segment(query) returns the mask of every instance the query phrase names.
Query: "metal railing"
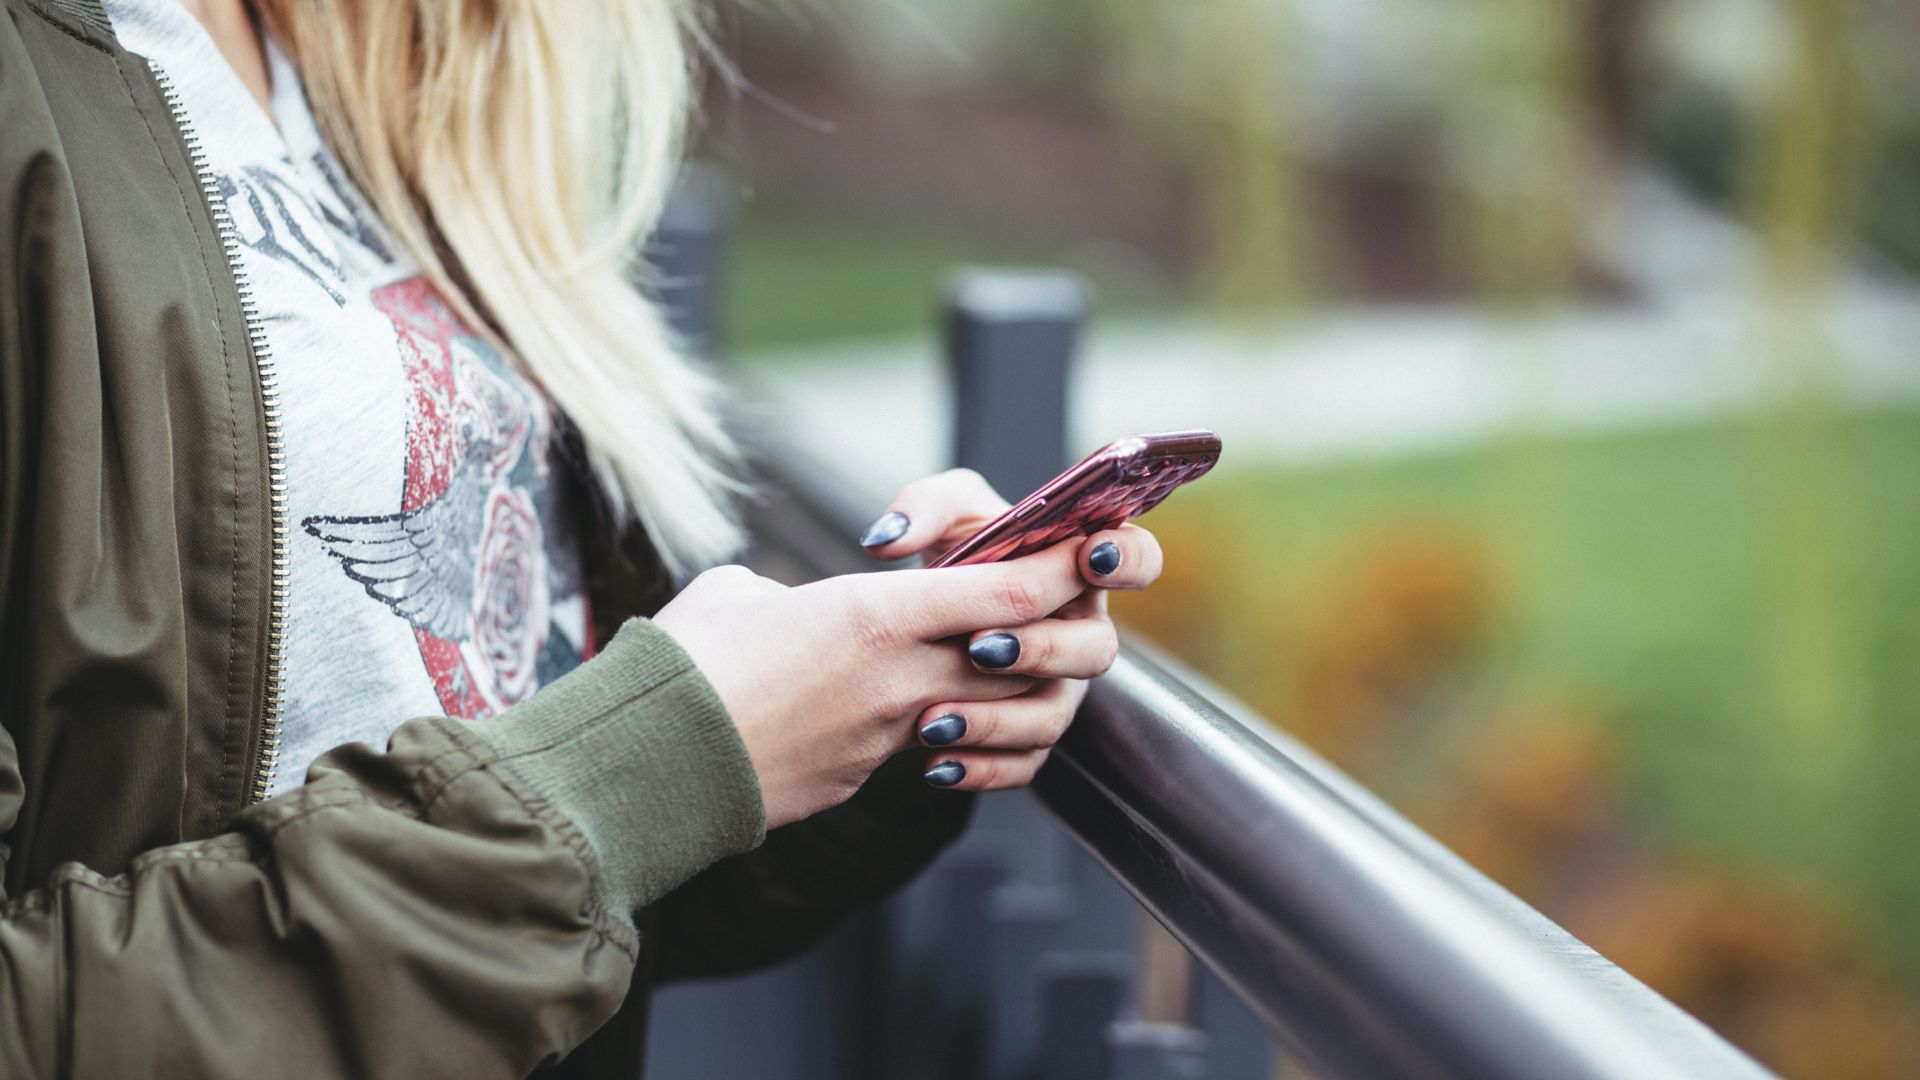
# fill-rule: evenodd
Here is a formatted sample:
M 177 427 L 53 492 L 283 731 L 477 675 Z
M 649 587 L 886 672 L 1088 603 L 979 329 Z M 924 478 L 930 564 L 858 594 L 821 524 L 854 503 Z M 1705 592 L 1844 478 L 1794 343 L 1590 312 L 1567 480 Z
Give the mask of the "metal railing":
M 1264 1048 L 1212 1033 L 1192 987 L 1217 977 L 1296 1061 L 1321 1077 L 1728 1078 L 1770 1075 L 1750 1058 L 1438 844 L 1330 765 L 1168 657 L 1129 641 L 1034 785 L 1033 796 L 989 797 L 969 841 L 865 932 L 878 959 L 861 967 L 871 1004 L 887 1018 L 858 1075 L 1039 1080 L 1149 1080 L 1271 1076 Z M 1015 494 L 1055 471 L 1064 441 L 1066 374 L 1083 308 L 1061 278 L 967 277 L 948 300 L 948 347 L 956 389 L 956 456 Z M 755 509 L 756 559 L 790 580 L 873 568 L 851 541 L 886 496 L 837 471 L 826 448 L 795 447 L 763 434 L 761 455 L 771 493 Z M 1201 962 L 1200 972 L 1181 971 L 1184 955 L 1129 927 L 1143 907 Z M 944 955 L 941 988 L 909 977 L 928 955 Z M 1078 842 L 1099 866 L 1052 847 L 1063 834 Z M 795 1062 L 787 1076 L 828 1075 Z
M 1323 1077 L 1709 1078 L 1770 1076 L 1741 1051 L 1448 851 L 1332 766 L 1158 650 L 1129 640 L 1113 670 L 1101 679 L 1032 790 L 1054 819 L 1261 1018 L 1290 1053 Z M 822 574 L 872 568 L 848 540 L 871 514 L 856 510 L 858 486 L 812 456 L 788 448 L 768 461 L 805 464 L 776 474 L 791 499 L 766 543 L 783 557 Z M 796 510 L 828 525 L 818 530 L 791 527 Z

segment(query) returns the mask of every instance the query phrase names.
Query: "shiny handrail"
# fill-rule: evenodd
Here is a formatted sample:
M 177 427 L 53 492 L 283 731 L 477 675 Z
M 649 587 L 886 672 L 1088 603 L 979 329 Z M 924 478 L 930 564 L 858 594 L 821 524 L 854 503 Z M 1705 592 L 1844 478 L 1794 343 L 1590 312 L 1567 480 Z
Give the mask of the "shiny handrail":
M 1128 641 L 1033 787 L 1036 797 L 1136 898 L 1265 1021 L 1283 1046 L 1321 1076 L 1338 1077 L 1606 1078 L 1707 1080 L 1771 1076 L 1748 1056 L 1460 859 L 1323 760 L 1176 662 L 1141 643 Z M 872 568 L 849 542 L 880 499 L 815 455 L 785 445 L 760 455 L 771 493 L 755 510 L 757 552 L 801 577 Z

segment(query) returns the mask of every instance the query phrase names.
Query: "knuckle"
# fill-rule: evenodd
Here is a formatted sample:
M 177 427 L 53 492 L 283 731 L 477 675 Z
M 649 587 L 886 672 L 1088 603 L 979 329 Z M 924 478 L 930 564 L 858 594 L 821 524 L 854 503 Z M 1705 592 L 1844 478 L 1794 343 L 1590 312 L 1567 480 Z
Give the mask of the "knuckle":
M 997 759 L 989 757 L 981 757 L 967 762 L 967 781 L 971 782 L 969 786 L 985 789 L 991 789 L 999 785 L 1002 779 L 1003 767 Z
M 972 469 L 958 470 L 960 483 L 965 490 L 970 490 L 986 504 L 1007 505 L 1007 500 L 983 475 Z
M 956 467 L 937 475 L 936 479 L 959 486 L 990 489 L 991 487 L 980 472 L 974 469 L 966 467 Z
M 867 692 L 868 710 L 876 717 L 896 719 L 913 712 L 924 699 L 917 696 L 909 680 L 902 677 L 890 666 L 870 674 Z
M 698 587 L 709 589 L 736 587 L 754 579 L 755 575 L 743 565 L 735 564 L 727 564 L 708 569 L 697 575 L 689 587 Z
M 916 502 L 922 500 L 929 490 L 939 482 L 939 475 L 916 478 L 902 486 L 895 501 L 896 503 L 907 502 Z
M 868 590 L 856 587 L 846 588 L 841 596 L 839 617 L 847 634 L 862 653 L 893 651 L 900 639 L 899 629 Z
M 897 632 L 883 621 L 867 614 L 863 614 L 853 619 L 849 629 L 858 653 L 869 656 L 890 654 L 896 650 L 898 642 Z
M 928 479 L 949 497 L 970 512 L 984 513 L 1006 506 L 1007 502 L 982 475 L 974 469 L 962 467 L 948 470 Z
M 1021 576 L 1010 576 L 1002 583 L 999 590 L 999 597 L 1004 609 L 1011 617 L 1011 621 L 1023 625 L 1034 621 L 1044 614 L 1042 601 L 1033 586 Z
M 993 745 L 1000 736 L 1001 723 L 991 710 L 975 708 L 964 712 L 967 717 L 967 730 L 961 742 L 971 745 Z
M 1061 648 L 1059 642 L 1054 635 L 1046 633 L 1036 633 L 1027 635 L 1022 647 L 1021 667 L 1027 670 L 1042 672 L 1054 670 L 1061 661 Z

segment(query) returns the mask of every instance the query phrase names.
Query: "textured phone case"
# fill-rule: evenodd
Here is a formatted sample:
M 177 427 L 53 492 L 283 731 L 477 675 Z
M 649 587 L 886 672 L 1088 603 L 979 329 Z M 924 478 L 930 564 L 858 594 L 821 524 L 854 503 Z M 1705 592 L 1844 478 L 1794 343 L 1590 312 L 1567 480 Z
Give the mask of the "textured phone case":
M 994 562 L 1035 553 L 1065 539 L 1114 528 L 1154 508 L 1179 486 L 1204 474 L 1217 462 L 1221 445 L 1217 436 L 1204 430 L 1127 437 L 1104 447 L 1024 499 L 929 567 L 937 567 Z

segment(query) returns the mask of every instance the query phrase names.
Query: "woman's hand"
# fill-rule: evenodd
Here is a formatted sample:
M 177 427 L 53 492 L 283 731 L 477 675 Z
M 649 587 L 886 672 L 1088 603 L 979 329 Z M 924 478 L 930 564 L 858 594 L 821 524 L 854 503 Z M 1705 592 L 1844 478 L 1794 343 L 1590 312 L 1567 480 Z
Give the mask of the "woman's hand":
M 1026 676 L 1036 681 L 1021 692 L 972 700 L 944 699 L 924 707 L 913 725 L 922 744 L 934 748 L 926 775 L 930 783 L 972 790 L 1018 787 L 1030 782 L 1074 716 L 1087 691 L 1084 679 L 1104 672 L 1113 663 L 1118 643 L 1105 606 L 1108 589 L 1144 589 L 1159 576 L 1163 556 L 1152 533 L 1130 524 L 1058 546 L 1072 550 L 1073 563 L 1086 589 L 1042 619 L 1023 623 L 1009 619 L 969 634 L 969 654 L 976 667 L 1004 678 Z M 952 470 L 909 484 L 860 540 L 875 555 L 892 560 L 920 553 L 929 562 L 997 517 L 1008 505 L 976 471 Z M 929 573 L 938 576 L 969 568 L 951 568 Z
M 939 702 L 974 710 L 1033 689 L 1036 678 L 1086 677 L 1104 670 L 1113 653 L 1110 629 L 1055 626 L 1045 616 L 1073 603 L 1085 588 L 1076 562 L 1081 544 L 1067 541 L 1046 552 L 990 566 L 848 575 L 790 589 L 735 565 L 702 573 L 654 618 L 684 648 L 721 698 L 740 731 L 760 782 L 769 828 L 799 820 L 847 799 L 884 760 L 914 743 L 914 720 Z M 977 663 L 962 643 L 1004 626 L 1026 637 L 1018 660 L 995 668 Z

